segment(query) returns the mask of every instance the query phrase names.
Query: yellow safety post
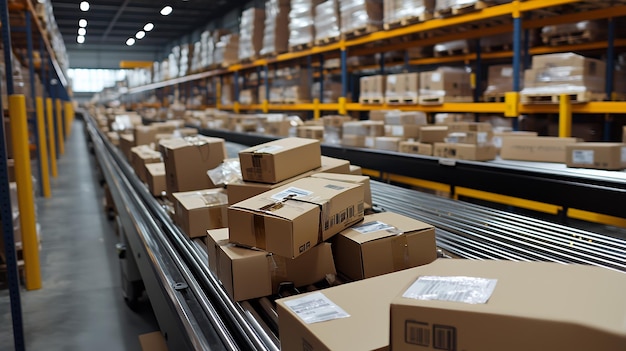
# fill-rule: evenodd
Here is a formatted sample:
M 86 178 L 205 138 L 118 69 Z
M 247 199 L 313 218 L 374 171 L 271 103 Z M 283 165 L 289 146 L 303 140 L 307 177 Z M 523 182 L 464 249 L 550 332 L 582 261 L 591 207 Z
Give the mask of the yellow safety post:
M 237 101 L 236 100 L 233 104 L 233 109 L 234 113 L 240 113 L 240 103 Z
M 269 101 L 267 99 L 263 99 L 262 104 L 262 112 L 265 113 L 269 113 Z
M 69 137 L 74 116 L 74 112 L 72 103 L 70 102 L 65 102 L 64 113 L 65 111 L 65 138 Z
M 41 289 L 41 280 L 39 256 L 39 248 L 36 230 L 36 225 L 30 156 L 25 95 L 11 95 L 9 98 L 9 113 L 12 141 L 14 151 L 15 173 L 17 188 L 20 218 L 26 285 L 27 290 Z
M 61 101 L 60 99 L 56 99 L 56 112 L 57 130 L 57 134 L 59 149 L 59 154 L 62 155 L 64 154 L 64 140 L 63 115 Z
M 504 117 L 518 117 L 520 113 L 519 111 L 520 103 L 520 96 L 519 92 L 505 92 L 505 110 Z
M 319 120 L 320 118 L 321 113 L 320 108 L 320 101 L 318 98 L 314 98 L 316 99 L 313 99 L 314 110 L 313 108 L 314 116 L 314 120 Z
M 572 124 L 572 107 L 570 99 L 568 94 L 561 94 L 559 101 L 559 137 L 563 138 L 571 136 Z
M 338 102 L 339 105 L 338 112 L 341 115 L 346 115 L 347 113 L 347 101 L 346 97 L 339 97 Z
M 58 174 L 56 158 L 56 144 L 54 130 L 55 130 L 54 125 L 53 111 L 52 102 L 52 98 L 47 98 L 46 101 L 47 128 L 48 130 L 48 139 L 50 151 L 50 161 L 51 171 L 52 177 L 57 178 Z
M 43 191 L 43 196 L 47 198 L 51 197 L 50 181 L 49 176 L 48 151 L 45 127 L 44 110 L 43 102 L 43 98 L 37 96 L 36 101 L 36 107 L 37 125 L 40 126 L 38 130 L 39 144 L 39 156 L 41 163 L 41 167 L 42 179 L 41 179 Z

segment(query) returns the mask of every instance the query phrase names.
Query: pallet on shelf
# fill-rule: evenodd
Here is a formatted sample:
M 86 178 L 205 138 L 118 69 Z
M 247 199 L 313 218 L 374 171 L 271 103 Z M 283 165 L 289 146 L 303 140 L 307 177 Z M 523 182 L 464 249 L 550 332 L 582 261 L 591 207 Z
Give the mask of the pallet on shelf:
M 475 1 L 477 2 L 462 4 L 457 4 L 447 8 L 442 9 L 438 9 L 435 13 L 435 17 L 438 18 L 448 17 L 452 16 L 461 15 L 481 10 L 490 6 L 492 3 L 488 1 Z
M 341 39 L 340 36 L 334 36 L 330 37 L 327 37 L 319 38 L 314 41 L 314 43 L 316 46 L 325 45 L 331 44 L 336 42 L 340 40 Z
M 294 45 L 289 47 L 289 52 L 298 52 L 310 49 L 313 45 L 313 43 L 302 43 L 304 44 L 300 44 Z
M 342 33 L 342 35 L 343 39 L 347 40 L 355 38 L 379 31 L 382 27 L 378 25 L 368 24 L 367 25 L 346 31 Z
M 499 102 L 505 102 L 505 92 L 494 92 L 490 93 L 485 93 L 483 96 L 483 101 L 486 102 L 492 102 L 490 103 Z
M 379 96 L 377 97 L 360 97 L 359 99 L 359 103 L 362 104 L 380 104 L 384 103 L 385 100 L 383 96 Z
M 392 97 L 390 98 L 385 98 L 385 102 L 389 105 L 416 105 L 420 102 L 418 97 Z
M 590 91 L 584 91 L 582 92 L 571 92 L 555 93 L 549 92 L 543 93 L 539 92 L 535 93 L 521 93 L 521 100 L 522 104 L 556 104 L 560 102 L 560 97 L 562 94 L 566 94 L 569 96 L 571 103 L 582 103 L 594 101 L 603 101 L 607 95 L 603 93 L 588 92 Z
M 415 24 L 429 20 L 433 18 L 433 14 L 424 12 L 424 13 L 417 15 L 412 16 L 408 16 L 398 19 L 389 22 L 384 24 L 384 30 L 388 30 L 411 25 Z
M 469 96 L 462 96 L 428 95 L 419 95 L 419 105 L 440 105 L 446 103 L 456 103 L 469 102 L 473 102 L 473 97 Z

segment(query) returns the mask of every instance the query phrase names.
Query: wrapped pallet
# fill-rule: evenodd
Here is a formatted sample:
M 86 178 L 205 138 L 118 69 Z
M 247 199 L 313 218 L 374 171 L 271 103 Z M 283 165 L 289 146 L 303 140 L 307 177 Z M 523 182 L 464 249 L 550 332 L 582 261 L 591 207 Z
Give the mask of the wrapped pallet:
M 485 102 L 499 102 L 504 101 L 504 93 L 513 91 L 513 65 L 505 64 L 503 65 L 494 65 L 489 67 L 488 74 L 488 85 L 484 93 Z
M 290 4 L 289 0 L 268 0 L 265 4 L 265 22 L 263 40 L 263 44 L 260 53 L 261 55 L 278 54 L 287 51 L 287 47 L 289 38 L 289 16 Z
M 377 30 L 382 27 L 383 13 L 383 4 L 382 0 L 344 0 L 340 2 L 341 25 L 341 33 L 345 36 L 356 36 L 369 33 Z
M 339 5 L 337 0 L 328 0 L 315 6 L 315 20 L 314 24 L 315 28 L 315 40 L 316 44 L 322 44 L 331 41 L 340 36 L 340 26 Z
M 606 38 L 606 33 L 607 23 L 602 21 L 580 21 L 580 22 L 560 24 L 543 27 L 541 33 L 543 44 L 554 45 L 576 44 L 586 42 L 595 41 Z
M 403 25 L 425 21 L 431 18 L 435 7 L 435 0 L 384 0 L 384 18 L 385 28 L 391 28 L 395 24 Z
M 470 73 L 463 69 L 448 67 L 441 67 L 434 71 L 420 72 L 420 87 L 419 100 L 420 104 L 441 104 L 447 102 L 473 102 Z
M 226 66 L 234 64 L 238 61 L 239 41 L 239 36 L 236 34 L 227 34 L 222 36 L 215 46 L 214 57 L 215 63 L 222 66 Z
M 265 11 L 262 9 L 253 8 L 245 9 L 242 13 L 240 24 L 239 46 L 238 51 L 240 60 L 255 58 L 259 53 L 263 44 L 263 39 L 265 15 Z
M 461 14 L 475 10 L 480 10 L 491 5 L 495 5 L 509 2 L 512 0 L 436 0 L 435 14 L 439 17 L 444 17 L 450 15 L 456 15 Z
M 313 44 L 315 36 L 315 28 L 314 24 L 315 14 L 315 6 L 323 1 L 318 0 L 292 0 L 289 15 L 289 48 L 300 47 L 307 47 Z

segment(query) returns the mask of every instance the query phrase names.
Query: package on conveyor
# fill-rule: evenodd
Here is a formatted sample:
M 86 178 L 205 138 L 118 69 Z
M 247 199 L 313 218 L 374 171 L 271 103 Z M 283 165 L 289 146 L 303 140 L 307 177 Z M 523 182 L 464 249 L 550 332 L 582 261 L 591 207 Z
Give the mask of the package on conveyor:
M 166 171 L 166 179 L 167 195 L 169 199 L 173 201 L 172 193 L 204 189 L 215 188 L 215 186 L 207 175 L 207 171 L 215 168 L 226 158 L 225 141 L 220 138 L 215 138 L 198 135 L 194 137 L 176 138 L 160 140 L 159 146 L 162 153 Z
M 471 85 L 470 73 L 464 69 L 448 67 L 441 67 L 436 70 L 424 72 L 420 72 L 420 87 L 419 100 L 420 104 L 441 104 L 447 102 L 469 102 L 473 101 L 473 93 Z
M 483 122 L 454 122 L 448 124 L 448 133 L 443 142 L 438 142 L 434 143 L 433 155 L 439 157 L 466 160 L 484 161 L 496 159 L 497 149 L 492 142 L 493 133 L 491 124 Z
M 266 251 L 237 246 L 227 241 L 232 234 L 231 230 L 225 228 L 221 229 L 209 230 L 207 237 L 207 252 L 209 259 L 209 267 L 217 276 L 230 298 L 236 301 L 240 301 L 267 296 L 281 292 L 281 285 L 288 282 L 292 287 L 299 288 L 327 279 L 333 281 L 336 274 L 330 243 L 323 243 L 312 248 L 295 259 L 287 258 Z
M 242 12 L 240 24 L 239 47 L 239 60 L 254 58 L 258 55 L 263 45 L 264 24 L 265 18 L 265 10 L 252 7 L 247 9 Z
M 621 170 L 626 168 L 626 143 L 600 142 L 582 142 L 573 144 L 566 145 L 566 163 L 567 167 L 584 168 L 610 170 Z
M 415 141 L 401 141 L 399 144 L 399 150 L 397 151 L 404 153 L 420 155 L 431 156 L 433 155 L 433 144 Z
M 209 229 L 226 228 L 228 224 L 227 210 L 228 204 L 228 198 L 226 190 L 221 188 L 205 189 L 186 192 L 178 192 L 172 194 L 175 201 L 175 212 L 174 221 L 189 238 L 204 237 Z
M 427 124 L 427 118 L 426 114 L 420 111 L 390 111 L 385 116 L 385 137 L 396 137 L 402 140 L 418 139 L 419 137 L 421 127 Z M 394 151 L 397 151 L 397 146 Z
M 567 154 L 566 150 L 567 146 L 580 141 L 576 138 L 565 138 L 541 136 L 521 136 L 519 137 L 512 137 L 502 138 L 502 146 L 500 152 L 501 159 L 527 161 L 564 163 L 567 161 Z
M 384 92 L 385 100 L 388 104 L 417 104 L 419 95 L 419 73 L 415 72 L 416 73 L 409 73 L 389 74 L 386 76 L 385 93 Z
M 409 23 L 421 22 L 432 18 L 435 5 L 435 0 L 384 0 L 384 24 L 402 23 L 402 21 L 406 21 Z
M 324 142 L 331 144 L 340 144 L 341 142 L 343 130 L 343 123 L 351 121 L 351 116 L 341 115 L 328 115 L 322 117 L 324 132 Z
M 524 88 L 521 93 L 523 102 L 557 102 L 560 94 L 569 94 L 571 100 L 581 102 L 593 100 L 601 100 L 605 98 L 606 64 L 601 60 L 589 58 L 573 53 L 561 53 L 557 54 L 535 55 L 532 59 L 532 68 L 525 71 L 524 78 Z
M 405 281 L 390 304 L 390 344 L 394 350 L 415 350 L 417 345 L 428 345 L 418 349 L 431 350 L 498 350 L 521 351 L 547 349 L 615 351 L 622 350 L 626 342 L 626 332 L 622 324 L 626 317 L 626 302 L 619 293 L 626 287 L 626 274 L 605 268 L 580 265 L 566 265 L 549 262 L 517 262 L 488 260 L 482 261 L 451 259 L 439 259 L 432 264 L 415 268 L 412 276 Z M 330 329 L 349 339 L 338 326 Z M 283 316 L 281 307 L 285 303 L 279 300 L 279 316 Z M 288 329 L 289 338 L 297 337 Z M 584 306 L 580 306 L 578 301 L 585 301 Z M 341 306 L 340 301 L 331 300 Z M 279 319 L 279 327 L 284 326 Z M 283 348 L 290 345 L 283 343 Z
M 348 227 L 362 220 L 364 213 L 364 192 L 363 185 L 308 177 L 303 178 L 232 205 L 228 208 L 229 227 L 231 241 L 245 246 L 259 248 L 287 258 L 296 258 Z
M 300 138 L 306 138 L 319 140 L 320 142 L 324 141 L 325 135 L 324 126 L 318 125 L 306 125 L 298 126 L 296 136 Z
M 349 122 L 344 122 L 342 129 L 343 132 L 342 137 L 342 145 L 356 147 L 365 147 L 374 148 L 374 139 L 377 137 L 381 137 L 385 135 L 385 130 L 384 121 L 353 121 Z
M 147 182 L 147 175 L 145 165 L 152 163 L 157 163 L 161 162 L 161 154 L 159 151 L 155 151 L 151 146 L 147 145 L 139 145 L 131 148 L 131 152 L 130 163 L 139 179 L 143 182 Z
M 305 46 L 312 45 L 315 38 L 315 27 L 314 23 L 315 13 L 315 7 L 323 1 L 318 0 L 292 0 L 289 15 L 289 40 L 288 45 L 290 48 L 300 46 Z
M 269 0 L 265 2 L 265 22 L 262 48 L 259 53 L 262 55 L 278 54 L 287 51 L 289 38 L 289 24 L 290 0 Z
M 338 38 L 341 33 L 340 28 L 341 28 L 340 24 L 339 5 L 338 0 L 328 0 L 315 6 L 315 17 L 314 21 L 315 33 L 315 39 L 316 43 L 325 43 L 324 39 Z
M 372 197 L 371 193 L 370 180 L 369 176 L 357 175 L 340 173 L 328 172 L 314 173 L 310 177 L 350 183 L 353 184 L 360 184 L 363 186 L 364 198 L 364 207 L 367 211 L 367 209 L 371 209 L 372 205 Z
M 157 163 L 151 163 L 145 165 L 146 173 L 146 183 L 150 192 L 153 196 L 158 197 L 162 196 L 164 192 L 166 192 L 165 164 L 162 162 Z
M 341 33 L 344 35 L 359 35 L 369 33 L 382 28 L 383 12 L 383 0 L 342 0 L 340 3 L 341 25 Z
M 218 42 L 215 44 L 214 55 L 214 63 L 223 67 L 231 65 L 238 62 L 239 50 L 239 34 L 225 34 L 220 37 Z
M 544 44 L 553 45 L 558 45 L 579 43 L 596 41 L 606 39 L 608 25 L 606 21 L 600 20 L 596 21 L 590 20 L 586 20 L 572 23 L 567 23 L 545 26 L 542 28 L 541 33 L 542 40 Z
M 384 75 L 373 75 L 371 76 L 364 76 L 359 79 L 360 92 L 359 93 L 359 102 L 363 104 L 380 104 L 384 102 L 385 95 L 385 87 L 386 79 Z

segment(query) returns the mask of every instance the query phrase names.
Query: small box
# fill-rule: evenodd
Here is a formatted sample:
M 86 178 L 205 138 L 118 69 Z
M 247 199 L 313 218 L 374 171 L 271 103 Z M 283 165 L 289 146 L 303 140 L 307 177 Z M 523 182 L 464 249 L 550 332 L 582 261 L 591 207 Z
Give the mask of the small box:
M 440 259 L 429 265 L 413 268 L 413 275 L 400 290 L 390 306 L 390 344 L 394 350 L 498 350 L 517 351 L 540 350 L 591 350 L 614 351 L 622 350 L 626 344 L 626 331 L 622 325 L 626 317 L 626 301 L 622 293 L 626 287 L 626 277 L 623 273 L 599 267 L 542 262 L 518 262 L 491 260 Z M 578 301 L 585 301 L 583 306 Z
M 369 120 L 372 121 L 385 121 L 385 117 L 388 112 L 392 111 L 393 110 L 370 110 L 369 113 Z
M 304 125 L 306 126 L 299 126 L 297 129 L 297 135 L 299 138 L 303 138 L 314 139 L 321 141 L 320 142 L 324 140 L 324 126 L 308 126 Z
M 485 122 L 453 122 L 448 124 L 448 133 L 457 132 L 492 132 L 492 124 Z
M 225 189 L 207 189 L 195 191 L 174 193 L 173 196 L 176 201 L 175 214 L 174 222 L 191 238 L 200 237 L 205 236 L 208 229 L 224 228 L 228 226 L 227 208 L 228 206 L 228 197 Z
M 135 146 L 136 146 L 134 142 L 134 136 L 131 134 L 120 134 L 119 137 L 119 147 L 123 154 L 130 163 L 131 157 L 131 149 Z
M 493 144 L 499 149 L 502 147 L 502 140 L 503 138 L 514 137 L 534 137 L 538 136 L 538 132 L 524 131 L 496 131 L 498 132 L 494 132 L 494 135 L 492 139 Z
M 362 185 L 314 178 L 304 178 L 232 205 L 228 209 L 230 235 L 231 241 L 245 246 L 256 247 L 289 258 L 297 257 L 316 245 L 362 219 L 364 210 L 363 197 L 364 193 Z
M 285 138 L 274 141 L 246 149 L 239 152 L 239 157 L 241 165 L 243 179 L 247 181 L 263 182 L 268 183 L 276 183 L 305 172 L 312 170 L 321 166 L 321 149 L 319 140 L 296 138 Z
M 399 144 L 401 140 L 401 138 L 395 137 L 376 137 L 374 143 L 374 147 L 375 149 L 391 151 L 396 151 L 396 153 L 399 149 Z
M 411 125 L 385 125 L 385 132 L 386 130 L 385 136 L 392 137 L 398 137 L 404 140 L 409 139 L 418 139 L 420 135 L 421 125 L 409 124 Z
M 351 122 L 345 122 L 343 125 L 343 134 L 355 135 L 364 136 L 384 136 L 385 134 L 384 121 L 353 121 Z
M 116 132 L 107 132 L 106 134 L 109 141 L 115 146 L 120 146 L 120 150 L 121 149 L 120 142 L 120 135 Z M 7 141 L 7 148 L 8 146 L 8 139 Z
M 502 159 L 527 161 L 550 162 L 565 163 L 567 159 L 566 152 L 566 146 L 578 142 L 578 139 L 574 138 L 542 137 L 512 137 L 502 139 L 502 147 L 500 151 L 500 156 Z
M 435 142 L 433 152 L 434 156 L 438 157 L 464 160 L 483 161 L 494 160 L 497 154 L 497 150 L 495 146 L 491 144 L 484 144 L 480 145 L 472 144 L 437 143 L 436 143 Z
M 385 114 L 385 124 L 395 126 L 416 124 L 417 125 L 427 125 L 427 116 L 424 112 L 418 111 L 390 111 Z
M 437 251 L 435 239 L 435 230 L 433 226 L 405 216 L 389 212 L 383 212 L 365 216 L 363 222 L 341 232 L 333 238 L 335 261 L 338 270 L 349 278 L 355 280 L 368 278 L 430 263 L 437 259 Z
M 615 170 L 621 170 L 626 168 L 626 144 L 622 143 L 598 142 L 584 142 L 567 145 L 566 148 L 567 162 L 566 160 L 567 167 L 588 168 L 594 169 Z
M 371 208 L 372 204 L 373 204 L 372 199 L 370 183 L 370 179 L 369 176 L 356 175 L 335 173 L 329 172 L 322 173 L 317 173 L 310 176 L 316 178 L 332 180 L 356 184 L 360 184 L 363 186 L 364 194 L 364 198 L 365 208 Z
M 327 243 L 323 243 L 312 248 L 298 258 L 290 259 L 263 251 L 241 247 L 230 244 L 217 247 L 217 260 L 218 276 L 228 295 L 235 301 L 239 301 L 266 296 L 278 293 L 279 284 L 283 282 L 292 282 L 296 288 L 312 284 L 325 279 L 327 275 L 336 275 L 332 254 L 331 245 Z
M 450 132 L 444 140 L 448 143 L 473 144 L 477 145 L 491 143 L 493 136 L 493 132 L 489 131 L 480 131 L 474 132 L 467 131 L 463 132 Z
M 155 143 L 155 137 L 158 132 L 157 128 L 150 125 L 139 125 L 134 128 L 133 132 L 135 143 L 137 146 L 144 145 L 150 145 L 151 143 Z
M 341 143 L 343 146 L 356 147 L 365 147 L 365 139 L 366 137 L 362 135 L 344 134 L 343 134 Z
M 146 174 L 146 181 L 148 188 L 153 196 L 157 197 L 162 195 L 166 190 L 166 181 L 165 164 L 161 162 L 157 163 L 145 164 Z
M 445 138 L 448 134 L 448 126 L 442 125 L 438 125 L 436 126 L 423 126 L 420 130 L 419 140 L 423 143 L 427 143 L 444 142 Z
M 217 277 L 218 265 L 218 253 L 219 247 L 230 244 L 229 241 L 229 232 L 228 228 L 219 228 L 215 229 L 211 229 L 207 230 L 206 235 L 206 244 L 208 260 L 208 266 L 210 271 Z
M 139 179 L 143 182 L 147 182 L 147 177 L 145 165 L 152 163 L 161 163 L 161 153 L 152 149 L 152 147 L 145 145 L 139 145 L 131 148 L 131 157 L 130 162 L 135 172 Z
M 419 142 L 406 141 L 402 141 L 399 145 L 399 151 L 405 153 L 421 155 L 429 156 L 433 156 L 433 145 Z

